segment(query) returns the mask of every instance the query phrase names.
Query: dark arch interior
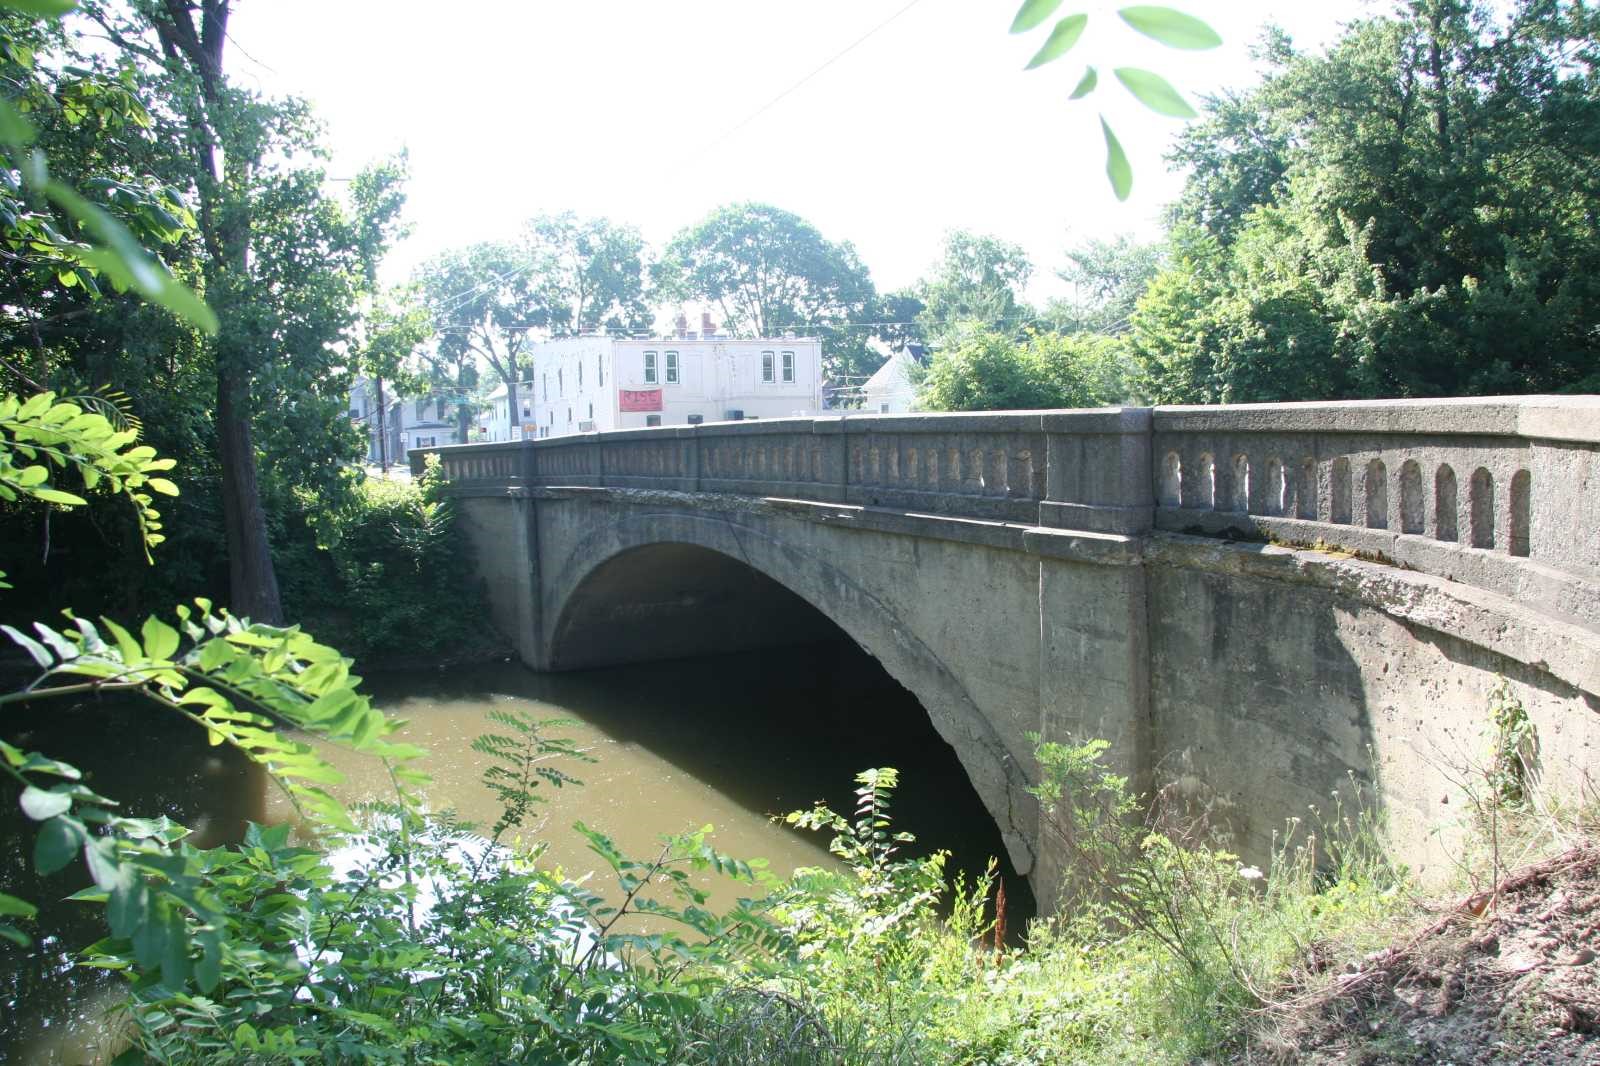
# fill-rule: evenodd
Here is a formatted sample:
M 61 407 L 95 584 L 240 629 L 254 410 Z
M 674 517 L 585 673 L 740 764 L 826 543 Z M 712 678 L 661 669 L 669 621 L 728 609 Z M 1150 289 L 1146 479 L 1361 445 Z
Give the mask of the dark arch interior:
M 565 670 L 604 665 L 675 659 L 839 639 L 843 634 L 829 619 L 772 578 L 729 556 L 696 545 L 668 543 L 625 551 L 595 570 L 570 597 L 564 615 L 558 622 L 552 657 L 553 668 Z
M 951 851 L 950 869 L 976 876 L 991 856 L 999 859 L 1008 899 L 1009 928 L 1016 934 L 1036 909 L 1031 889 L 1010 865 L 1000 834 L 952 749 L 935 731 L 921 703 L 832 620 L 778 582 L 730 556 L 691 544 L 663 544 L 628 550 L 595 570 L 573 594 L 557 628 L 551 661 L 559 670 L 584 670 L 607 692 L 609 706 L 632 685 L 659 707 L 663 689 L 682 692 L 675 721 L 639 720 L 622 709 L 609 711 L 608 731 L 627 733 L 756 810 L 780 813 L 822 798 L 842 812 L 852 803 L 852 775 L 869 766 L 895 766 L 902 773 L 895 814 L 898 826 L 918 836 L 914 854 L 941 848 Z

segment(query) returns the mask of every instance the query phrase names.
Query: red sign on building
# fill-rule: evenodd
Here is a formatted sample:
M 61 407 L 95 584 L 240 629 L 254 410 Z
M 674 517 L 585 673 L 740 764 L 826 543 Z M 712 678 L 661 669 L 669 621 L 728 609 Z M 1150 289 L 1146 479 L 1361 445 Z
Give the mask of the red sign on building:
M 619 406 L 621 412 L 661 412 L 663 408 L 663 391 L 659 388 L 652 389 L 619 389 Z

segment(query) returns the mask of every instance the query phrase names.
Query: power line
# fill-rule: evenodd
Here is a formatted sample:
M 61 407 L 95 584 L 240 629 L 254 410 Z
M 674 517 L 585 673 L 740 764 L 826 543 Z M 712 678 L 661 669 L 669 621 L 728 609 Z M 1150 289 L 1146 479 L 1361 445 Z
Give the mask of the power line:
M 509 271 L 502 275 L 495 275 L 452 298 L 446 305 L 436 310 L 435 314 L 445 314 L 467 303 L 481 292 L 486 291 L 494 285 L 504 283 L 533 269 L 537 264 L 532 260 L 524 265 Z M 507 328 L 527 329 L 536 327 L 524 326 Z M 467 327 L 452 327 L 465 332 Z
M 800 88 L 921 2 L 921 0 L 911 0 L 908 3 L 807 74 L 771 99 L 732 128 L 712 141 L 706 148 L 714 148 L 732 137 Z

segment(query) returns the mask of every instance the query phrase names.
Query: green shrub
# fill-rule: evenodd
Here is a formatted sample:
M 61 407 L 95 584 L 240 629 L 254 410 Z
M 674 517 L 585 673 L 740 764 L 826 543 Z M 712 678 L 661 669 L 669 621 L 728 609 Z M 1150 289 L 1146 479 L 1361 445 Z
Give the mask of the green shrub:
M 278 560 L 287 611 L 310 628 L 365 663 L 391 666 L 438 660 L 487 646 L 481 593 L 473 573 L 470 545 L 456 523 L 452 504 L 425 478 L 417 483 L 370 478 L 358 484 L 347 507 L 321 510 L 315 500 L 298 496 L 295 509 L 284 517 Z

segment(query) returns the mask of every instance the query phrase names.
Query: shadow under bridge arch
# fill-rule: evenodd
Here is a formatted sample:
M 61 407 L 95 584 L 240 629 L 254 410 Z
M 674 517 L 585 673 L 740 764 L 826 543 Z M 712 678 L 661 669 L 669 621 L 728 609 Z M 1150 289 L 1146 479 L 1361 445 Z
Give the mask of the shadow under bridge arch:
M 1032 871 L 1037 820 L 1024 773 L 956 675 L 884 602 L 834 564 L 724 517 L 636 513 L 605 524 L 574 542 L 564 558 L 545 558 L 543 617 L 547 620 L 543 660 L 552 670 L 570 670 L 838 639 L 841 631 L 918 700 L 937 734 L 954 752 L 972 787 L 998 828 L 1013 869 L 1025 876 Z

